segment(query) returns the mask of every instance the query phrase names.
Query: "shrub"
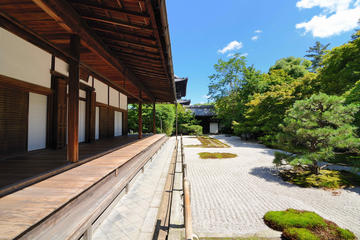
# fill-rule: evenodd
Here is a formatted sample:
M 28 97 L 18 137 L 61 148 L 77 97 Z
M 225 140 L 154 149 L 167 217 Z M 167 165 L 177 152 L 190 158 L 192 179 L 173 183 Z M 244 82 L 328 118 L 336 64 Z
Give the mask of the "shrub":
M 287 161 L 292 165 L 296 166 L 303 165 L 308 165 L 313 173 L 319 174 L 320 169 L 318 165 L 318 161 L 325 161 L 334 157 L 334 149 L 346 149 L 355 152 L 360 142 L 355 133 L 356 127 L 352 126 L 353 119 L 354 114 L 358 111 L 358 107 L 352 104 L 344 105 L 345 98 L 336 96 L 329 96 L 323 93 L 316 95 L 312 95 L 309 99 L 296 101 L 293 106 L 288 112 L 284 120 L 284 124 L 280 126 L 284 133 L 279 136 L 280 143 L 293 150 L 298 154 L 294 157 L 282 159 Z
M 203 126 L 197 125 L 181 124 L 180 124 L 179 128 L 179 132 L 183 134 L 196 135 L 202 135 L 203 128 L 201 127 Z

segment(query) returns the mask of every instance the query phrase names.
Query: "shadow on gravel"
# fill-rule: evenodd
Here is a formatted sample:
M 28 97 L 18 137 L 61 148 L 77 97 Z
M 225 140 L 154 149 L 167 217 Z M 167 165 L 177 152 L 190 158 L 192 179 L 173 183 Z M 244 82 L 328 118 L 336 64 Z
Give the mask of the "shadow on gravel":
M 302 188 L 302 187 L 287 182 L 281 179 L 282 178 L 277 175 L 277 170 L 273 167 L 258 167 L 251 169 L 250 174 L 260 178 L 262 178 L 269 182 L 274 182 L 279 184 L 285 186 L 289 187 Z M 346 191 L 348 191 L 356 193 L 360 195 L 360 187 L 356 187 L 352 188 L 348 188 L 344 189 Z M 331 191 L 333 190 L 328 190 Z

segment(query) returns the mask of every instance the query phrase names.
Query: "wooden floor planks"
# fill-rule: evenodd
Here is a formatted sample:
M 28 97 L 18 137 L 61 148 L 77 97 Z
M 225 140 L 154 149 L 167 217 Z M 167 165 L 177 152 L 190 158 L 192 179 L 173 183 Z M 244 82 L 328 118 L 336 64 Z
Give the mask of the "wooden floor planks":
M 113 171 L 162 138 L 164 135 L 157 134 L 146 138 L 131 144 L 113 152 L 57 175 L 6 196 L 0 199 L 0 239 L 12 239 L 43 219 L 54 211 L 62 206 L 102 179 L 105 176 Z
M 38 151 L 31 152 L 10 157 L 2 157 L 0 160 L 0 193 L 11 185 L 15 185 L 28 179 L 63 167 L 71 167 L 71 163 L 66 160 L 66 149 L 56 150 L 46 149 Z M 93 143 L 84 143 L 79 145 L 79 159 L 84 160 L 98 154 L 100 154 L 111 149 L 136 141 L 138 139 L 137 135 L 132 135 L 130 136 L 124 136 L 113 138 L 99 140 Z

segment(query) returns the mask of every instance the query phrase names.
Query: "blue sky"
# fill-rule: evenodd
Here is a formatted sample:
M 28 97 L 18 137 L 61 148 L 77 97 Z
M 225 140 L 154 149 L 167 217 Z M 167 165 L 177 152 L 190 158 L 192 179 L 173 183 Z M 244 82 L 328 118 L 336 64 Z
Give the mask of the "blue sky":
M 330 48 L 338 46 L 348 41 L 356 26 L 357 21 L 360 16 L 360 0 L 225 0 L 221 1 L 209 0 L 168 0 L 167 5 L 174 69 L 176 75 L 189 78 L 186 98 L 192 100 L 192 104 L 207 102 L 206 96 L 208 92 L 209 77 L 213 72 L 213 66 L 219 58 L 226 59 L 229 54 L 236 52 L 247 54 L 248 65 L 253 65 L 262 72 L 267 72 L 270 66 L 274 64 L 277 59 L 290 56 L 303 57 L 306 50 L 318 40 L 323 43 L 331 43 Z M 225 51 L 232 48 L 233 50 Z

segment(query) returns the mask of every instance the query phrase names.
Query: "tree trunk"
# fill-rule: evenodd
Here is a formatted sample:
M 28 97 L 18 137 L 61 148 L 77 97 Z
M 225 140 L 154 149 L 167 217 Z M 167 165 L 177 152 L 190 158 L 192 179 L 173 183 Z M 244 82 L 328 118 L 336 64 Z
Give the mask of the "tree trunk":
M 320 168 L 317 161 L 315 161 L 313 167 L 312 172 L 317 175 L 321 174 L 320 173 Z

